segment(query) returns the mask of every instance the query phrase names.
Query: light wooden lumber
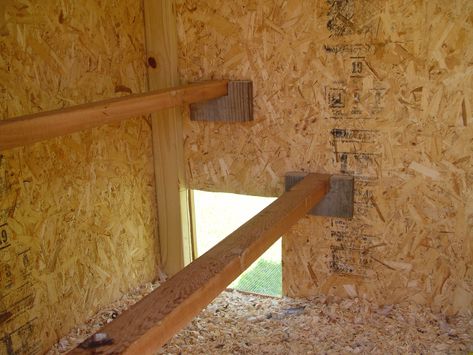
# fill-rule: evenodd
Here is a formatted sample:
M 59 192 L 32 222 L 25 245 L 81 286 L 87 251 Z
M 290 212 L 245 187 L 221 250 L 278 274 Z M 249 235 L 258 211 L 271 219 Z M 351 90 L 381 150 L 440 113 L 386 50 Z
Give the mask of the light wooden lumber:
M 33 143 L 50 138 L 64 135 L 133 117 L 184 104 L 203 101 L 222 96 L 227 95 L 227 81 L 211 81 L 157 90 L 142 94 L 138 94 L 91 103 L 76 106 L 52 111 L 38 113 L 0 121 L 0 151 Z
M 217 296 L 283 234 L 325 196 L 329 187 L 329 175 L 309 174 L 289 191 L 285 193 L 269 206 L 202 256 L 197 259 L 157 289 L 126 311 L 114 321 L 104 327 L 100 332 L 105 334 L 114 343 L 93 349 L 76 348 L 70 354 L 91 354 L 97 352 L 104 354 L 151 354 L 182 328 Z
M 168 275 L 172 276 L 192 261 L 192 236 L 190 191 L 187 187 L 183 149 L 183 134 L 181 110 L 174 108 L 157 112 L 152 115 L 152 130 L 153 152 L 158 212 L 158 236 L 160 252 L 160 266 Z M 149 89 L 159 89 L 180 84 L 177 65 L 178 59 L 176 19 L 172 0 L 144 0 L 144 7 L 146 42 L 148 61 L 148 77 Z

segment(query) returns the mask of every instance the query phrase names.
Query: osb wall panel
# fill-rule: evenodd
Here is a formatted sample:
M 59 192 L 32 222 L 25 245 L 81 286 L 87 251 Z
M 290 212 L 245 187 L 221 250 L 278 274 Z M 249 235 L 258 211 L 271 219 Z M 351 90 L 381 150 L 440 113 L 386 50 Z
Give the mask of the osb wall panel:
M 150 124 L 145 118 L 136 118 L 121 124 L 104 127 L 0 153 L 0 354 L 29 354 L 43 351 L 74 325 L 82 322 L 100 307 L 115 300 L 131 288 L 152 279 L 156 273 L 155 214 Z M 143 11 L 141 1 L 30 1 L 0 1 L 0 110 L 2 119 L 133 93 L 146 91 Z
M 414 301 L 448 313 L 472 309 L 473 291 L 473 117 L 473 3 L 469 1 L 356 1 L 352 0 L 286 1 L 205 1 L 183 0 L 178 3 L 181 76 L 189 81 L 214 78 L 253 79 L 255 87 L 255 121 L 243 124 L 187 122 L 185 128 L 185 145 L 190 183 L 193 188 L 261 195 L 279 195 L 283 188 L 283 175 L 290 170 L 351 174 L 356 177 L 355 216 L 352 220 L 306 217 L 284 238 L 284 292 L 293 297 L 320 293 L 367 297 L 378 303 Z

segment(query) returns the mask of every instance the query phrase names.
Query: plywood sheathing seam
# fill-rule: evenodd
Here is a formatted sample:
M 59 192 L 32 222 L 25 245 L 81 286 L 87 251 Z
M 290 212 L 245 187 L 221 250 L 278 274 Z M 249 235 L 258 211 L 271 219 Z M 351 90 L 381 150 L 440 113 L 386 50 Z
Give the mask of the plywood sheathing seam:
M 380 303 L 409 300 L 451 313 L 473 309 L 473 245 L 471 241 L 473 226 L 473 120 L 471 107 L 473 100 L 473 4 L 469 1 L 352 1 L 226 1 L 205 1 L 183 0 L 178 2 L 178 26 L 181 77 L 186 80 L 251 78 L 255 84 L 255 121 L 242 124 L 184 122 L 185 150 L 189 183 L 192 188 L 260 195 L 280 195 L 283 187 L 283 175 L 288 171 L 312 171 L 355 175 L 355 217 L 351 222 L 335 219 L 305 218 L 284 240 L 284 288 L 288 295 L 308 295 L 322 293 L 366 297 Z
M 111 125 L 4 152 L 0 157 L 0 353 L 41 353 L 74 325 L 84 321 L 101 307 L 119 298 L 124 292 L 155 277 L 157 256 L 154 238 L 156 219 L 150 124 L 146 117 L 138 117 L 122 123 Z M 1 1 L 0 8 L 0 110 L 1 119 L 146 91 L 143 11 L 141 1 L 104 2 L 92 0 L 81 2 L 65 1 L 26 1 Z

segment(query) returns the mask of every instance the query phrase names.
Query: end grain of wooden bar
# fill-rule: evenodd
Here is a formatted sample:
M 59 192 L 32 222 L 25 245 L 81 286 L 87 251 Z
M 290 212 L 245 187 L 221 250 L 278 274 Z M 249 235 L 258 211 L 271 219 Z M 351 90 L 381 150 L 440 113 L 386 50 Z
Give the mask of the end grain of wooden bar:
M 227 95 L 228 83 L 225 79 L 221 81 L 211 81 L 152 91 L 144 94 L 138 94 L 70 107 L 63 109 L 29 115 L 0 121 L 0 151 L 33 143 L 50 138 L 60 136 L 137 116 L 180 105 L 203 101 Z
M 91 349 L 76 348 L 68 354 L 151 354 L 162 346 L 176 333 L 186 325 L 281 236 L 286 232 L 317 203 L 325 196 L 329 187 L 329 175 L 309 174 L 289 191 L 285 193 L 269 206 L 206 253 L 197 259 L 154 291 L 99 331 L 113 340 L 113 344 Z

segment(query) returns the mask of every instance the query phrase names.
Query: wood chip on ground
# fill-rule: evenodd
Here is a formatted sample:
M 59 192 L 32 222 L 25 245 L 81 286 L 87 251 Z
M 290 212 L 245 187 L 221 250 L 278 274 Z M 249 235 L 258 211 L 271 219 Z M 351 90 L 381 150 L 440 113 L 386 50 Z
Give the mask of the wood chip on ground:
M 230 290 L 224 292 L 184 329 L 172 338 L 157 354 L 294 354 L 345 353 L 427 353 L 431 354 L 466 353 L 473 350 L 473 318 L 471 314 L 448 317 L 444 315 L 434 313 L 427 308 L 415 304 L 376 305 L 369 301 L 361 298 L 344 299 L 322 296 L 306 299 L 280 298 L 248 294 Z M 68 336 L 62 339 L 48 354 L 55 354 L 66 352 L 98 329 L 100 325 L 109 322 L 138 299 L 151 291 L 155 286 L 148 284 L 131 295 L 100 312 L 86 324 L 79 326 Z

